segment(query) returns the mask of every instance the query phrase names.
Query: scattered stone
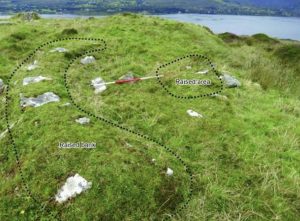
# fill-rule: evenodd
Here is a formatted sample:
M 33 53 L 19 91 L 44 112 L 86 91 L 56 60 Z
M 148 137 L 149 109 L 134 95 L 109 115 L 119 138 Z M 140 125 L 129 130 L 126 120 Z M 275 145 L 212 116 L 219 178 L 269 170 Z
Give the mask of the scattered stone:
M 192 110 L 187 110 L 187 113 L 192 117 L 204 118 L 203 117 L 203 115 Z
M 20 105 L 21 103 L 21 107 L 30 107 L 28 106 L 34 107 L 38 107 L 46 104 L 52 102 L 59 102 L 60 100 L 59 96 L 58 96 L 52 92 L 47 92 L 43 94 L 36 97 L 37 98 L 31 97 L 29 98 L 23 97 L 22 93 L 20 96 L 21 98 Z
M 78 123 L 83 125 L 88 124 L 90 123 L 90 119 L 86 117 L 84 117 L 82 118 L 81 118 L 74 120 Z
M 89 64 L 95 62 L 95 58 L 92 56 L 86 56 L 85 58 L 81 59 L 81 63 L 84 64 Z
M 0 94 L 2 94 L 4 90 L 5 86 L 3 81 L 4 80 L 0 79 Z
M 156 159 L 152 158 L 154 159 L 150 160 L 154 163 L 156 162 Z
M 91 85 L 93 86 L 95 90 L 94 93 L 97 94 L 101 93 L 107 89 L 107 88 L 104 81 L 101 77 L 99 77 L 91 81 Z
M 55 196 L 55 200 L 59 203 L 62 203 L 66 201 L 71 198 L 75 197 L 77 195 L 85 191 L 90 188 L 91 188 L 92 184 L 92 182 L 89 182 L 78 174 L 75 174 L 75 176 L 68 177 L 66 182 Z
M 64 48 L 60 47 L 58 47 L 50 51 L 51 53 L 56 52 L 62 53 L 67 52 L 68 52 L 68 50 Z
M 233 77 L 228 73 L 223 73 L 223 76 L 221 76 L 223 80 L 226 87 L 231 88 L 240 87 L 241 85 L 241 84 L 237 79 Z
M 172 169 L 169 168 L 168 167 L 166 172 L 167 176 L 171 176 L 175 173 L 174 172 Z
M 41 76 L 37 76 L 35 77 L 28 77 L 23 79 L 23 86 L 25 86 L 32 83 L 36 83 L 46 80 L 53 80 L 50 78 Z
M 186 66 L 187 71 L 188 70 L 192 69 L 192 67 L 190 66 Z
M 64 107 L 71 106 L 71 103 L 66 103 L 60 106 Z
M 35 60 L 32 65 L 31 63 L 27 68 L 28 71 L 31 71 L 37 68 L 39 66 L 37 64 L 39 63 Z
M 203 70 L 198 72 L 195 74 L 205 75 L 210 71 L 208 70 Z
M 228 97 L 224 95 L 216 94 L 215 94 L 211 95 L 211 96 L 216 98 L 220 100 L 228 100 Z

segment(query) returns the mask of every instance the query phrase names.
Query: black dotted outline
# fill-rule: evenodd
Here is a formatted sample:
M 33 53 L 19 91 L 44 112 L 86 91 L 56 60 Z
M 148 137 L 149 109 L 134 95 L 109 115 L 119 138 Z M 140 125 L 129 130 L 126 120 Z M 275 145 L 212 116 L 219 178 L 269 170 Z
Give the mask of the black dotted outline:
M 176 158 L 184 167 L 190 178 L 190 191 L 188 195 L 188 198 L 178 210 L 179 212 L 186 208 L 191 200 L 193 192 L 193 184 L 194 180 L 192 171 L 187 164 L 183 161 L 181 157 L 168 147 L 162 144 L 158 141 L 143 134 L 129 129 L 110 121 L 106 119 L 95 115 L 85 110 L 76 104 L 69 90 L 69 87 L 67 81 L 67 73 L 71 66 L 78 58 L 91 53 L 98 52 L 106 50 L 107 46 L 106 42 L 102 39 L 94 38 L 81 38 L 73 37 L 71 38 L 65 38 L 53 40 L 45 43 L 36 48 L 32 53 L 28 56 L 13 70 L 8 79 L 5 96 L 6 99 L 5 104 L 5 118 L 10 141 L 16 158 L 17 164 L 20 174 L 23 185 L 28 196 L 36 203 L 41 205 L 41 202 L 34 197 L 26 181 L 25 180 L 21 165 L 19 156 L 9 123 L 8 109 L 10 100 L 9 93 L 11 80 L 19 69 L 26 63 L 35 55 L 37 51 L 44 47 L 57 42 L 73 40 L 94 41 L 101 41 L 104 45 L 104 47 L 99 49 L 95 49 L 87 51 L 81 55 L 77 56 L 71 60 L 67 66 L 64 72 L 64 81 L 67 92 L 72 104 L 79 110 L 84 113 L 91 117 L 93 117 L 103 122 L 111 125 L 120 129 L 136 135 L 147 140 L 152 142 L 164 148 L 168 152 Z M 52 214 L 47 206 L 46 206 L 41 209 L 49 213 L 51 217 L 55 219 L 60 220 L 57 216 Z M 51 197 L 48 201 L 48 204 L 51 199 Z M 170 217 L 167 218 L 170 219 Z
M 194 99 L 211 96 L 221 93 L 224 88 L 223 80 L 220 78 L 221 76 L 215 68 L 215 67 L 209 58 L 203 55 L 199 54 L 190 54 L 176 59 L 168 63 L 163 64 L 159 67 L 157 68 L 156 73 L 157 79 L 159 83 L 166 92 L 173 97 L 180 99 Z M 161 80 L 159 76 L 159 72 L 161 69 L 171 65 L 180 61 L 184 59 L 191 58 L 193 57 L 196 57 L 201 58 L 207 61 L 215 74 L 217 76 L 221 83 L 220 90 L 215 92 L 193 96 L 180 96 L 173 93 L 169 90 Z

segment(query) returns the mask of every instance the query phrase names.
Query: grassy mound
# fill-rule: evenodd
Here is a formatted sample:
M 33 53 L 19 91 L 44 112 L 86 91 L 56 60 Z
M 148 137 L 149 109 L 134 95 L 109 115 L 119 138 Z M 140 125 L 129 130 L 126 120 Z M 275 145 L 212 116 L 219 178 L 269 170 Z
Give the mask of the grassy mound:
M 7 85 L 10 74 L 14 74 L 10 81 L 8 115 L 15 146 L 12 146 L 6 128 L 4 94 L 0 95 L 0 144 L 1 174 L 4 179 L 0 179 L 0 220 L 162 220 L 169 217 L 174 220 L 299 220 L 299 172 L 300 102 L 296 92 L 300 82 L 294 80 L 297 65 L 286 65 L 279 54 L 285 53 L 293 59 L 295 51 L 282 42 L 273 46 L 274 51 L 265 51 L 264 46 L 270 43 L 262 41 L 251 45 L 242 42 L 238 45 L 226 44 L 221 38 L 202 27 L 139 15 L 125 14 L 98 19 L 53 20 L 44 19 L 7 26 L 0 33 L 0 77 Z M 169 95 L 156 79 L 125 85 L 109 85 L 103 93 L 95 94 L 90 82 L 97 77 L 101 77 L 106 81 L 116 80 L 130 72 L 139 77 L 155 75 L 158 68 L 166 75 L 165 83 L 174 94 L 195 95 L 203 92 L 201 87 L 189 92 L 188 88 L 173 87 L 174 78 L 188 77 L 196 71 L 210 70 L 211 64 L 220 73 L 229 72 L 241 81 L 243 87 L 223 90 L 220 97 L 205 96 L 197 99 L 180 99 Z M 93 184 L 90 190 L 63 204 L 55 203 L 54 196 L 67 178 L 78 173 Z M 35 97 L 51 90 L 61 98 L 60 102 L 52 103 L 36 108 L 20 108 L 20 94 L 26 97 Z M 59 142 L 80 142 L 97 142 L 96 149 L 58 149 Z M 49 77 L 53 80 L 22 86 L 23 78 L 39 75 Z M 76 30 L 80 33 L 68 40 L 46 43 L 61 36 L 66 29 Z M 203 54 L 211 60 L 212 64 L 195 59 L 174 60 L 190 54 Z M 87 55 L 95 56 L 96 62 L 83 66 L 79 61 Z M 90 117 L 91 124 L 81 125 L 74 121 L 81 117 Z M 186 112 L 190 109 L 201 113 L 204 118 L 192 118 Z M 26 67 L 38 60 L 38 68 L 30 72 Z M 59 46 L 68 49 L 67 53 L 50 52 Z M 174 171 L 173 177 L 166 174 L 168 167 Z M 107 48 L 103 51 L 104 43 L 99 38 L 106 40 Z M 208 73 L 208 78 L 218 79 Z M 185 165 L 191 169 L 192 175 L 186 169 Z M 35 52 L 26 61 L 22 60 Z M 17 64 L 19 69 L 13 72 Z M 19 155 L 16 163 L 16 151 Z M 63 105 L 74 102 L 69 106 Z

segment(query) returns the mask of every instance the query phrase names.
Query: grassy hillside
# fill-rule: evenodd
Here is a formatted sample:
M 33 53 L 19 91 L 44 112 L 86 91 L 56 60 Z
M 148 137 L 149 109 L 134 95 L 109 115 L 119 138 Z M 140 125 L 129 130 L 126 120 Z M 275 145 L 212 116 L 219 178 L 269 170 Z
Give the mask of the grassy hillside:
M 0 77 L 9 87 L 9 98 L 7 112 L 14 140 L 12 144 L 7 133 L 0 139 L 1 186 L 0 193 L 0 220 L 161 220 L 165 219 L 194 221 L 203 220 L 300 220 L 300 193 L 299 189 L 300 175 L 300 136 L 299 43 L 295 42 L 283 42 L 261 34 L 251 37 L 240 37 L 228 33 L 218 36 L 214 35 L 205 27 L 132 14 L 123 14 L 100 19 L 49 20 L 41 19 L 28 22 L 21 19 L 12 19 L 10 25 L 1 24 L 0 40 Z M 103 93 L 96 95 L 89 84 L 93 78 L 100 76 L 108 82 L 132 71 L 136 76 L 152 76 L 161 65 L 190 54 L 206 55 L 213 63 L 219 73 L 229 72 L 241 81 L 242 87 L 232 89 L 224 88 L 219 98 L 210 96 L 194 99 L 179 99 L 168 94 L 155 79 L 134 84 L 109 86 Z M 77 173 L 92 182 L 92 188 L 64 204 L 57 204 L 53 197 L 69 176 Z M 20 93 L 27 97 L 36 96 L 51 91 L 60 96 L 61 101 L 36 108 L 20 108 Z M 179 62 L 174 62 L 165 69 L 159 71 L 169 77 L 198 60 L 188 58 Z M 97 149 L 58 149 L 58 142 L 97 142 Z M 22 82 L 25 77 L 38 75 L 51 76 L 52 80 L 24 86 Z M 5 113 L 5 93 L 0 98 L 0 134 L 6 130 Z M 88 50 L 95 50 L 88 53 L 96 58 L 96 63 L 84 66 L 79 61 Z M 204 118 L 191 118 L 186 112 L 190 108 L 202 114 Z M 87 125 L 80 125 L 74 121 L 80 117 L 89 117 L 92 122 Z M 35 60 L 38 61 L 39 68 L 29 72 L 25 68 Z M 52 48 L 63 47 L 70 50 L 66 53 L 51 53 Z M 166 168 L 172 168 L 174 176 L 166 176 Z M 44 43 L 62 38 L 67 40 Z M 174 89 L 174 93 L 187 92 Z M 63 106 L 69 102 L 72 106 Z

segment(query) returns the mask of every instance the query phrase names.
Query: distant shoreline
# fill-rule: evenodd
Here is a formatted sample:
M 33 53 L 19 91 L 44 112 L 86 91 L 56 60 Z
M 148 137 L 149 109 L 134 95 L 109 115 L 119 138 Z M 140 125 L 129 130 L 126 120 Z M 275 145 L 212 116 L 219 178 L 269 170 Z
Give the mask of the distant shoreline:
M 198 13 L 153 13 L 133 12 L 121 12 L 117 13 L 105 13 L 91 14 L 71 13 L 37 13 L 43 18 L 79 18 L 100 17 L 111 16 L 113 15 L 125 13 L 141 14 L 145 15 L 154 16 L 175 15 L 175 14 L 182 15 L 193 15 L 222 16 L 239 16 L 260 17 L 272 17 L 277 18 L 275 17 L 282 18 L 291 18 L 300 19 L 300 16 L 293 16 L 273 15 L 265 15 L 245 14 L 218 14 Z M 0 11 L 0 19 L 7 18 L 8 18 L 23 12 L 5 13 L 1 13 Z
M 259 33 L 263 33 L 273 38 L 284 40 L 300 41 L 300 17 L 289 17 L 271 16 L 237 15 L 226 15 L 204 14 L 196 14 L 178 13 L 176 14 L 144 14 L 147 16 L 154 16 L 166 19 L 174 20 L 180 22 L 190 23 L 194 24 L 208 27 L 213 33 L 218 34 L 228 32 L 236 35 L 243 36 L 251 36 Z M 68 14 L 40 14 L 41 17 L 45 19 L 87 19 L 91 17 L 99 18 L 103 18 L 110 15 L 95 15 L 97 16 L 90 15 Z M 7 19 L 11 15 L 0 15 L 0 19 Z M 282 27 L 279 29 L 276 27 Z

